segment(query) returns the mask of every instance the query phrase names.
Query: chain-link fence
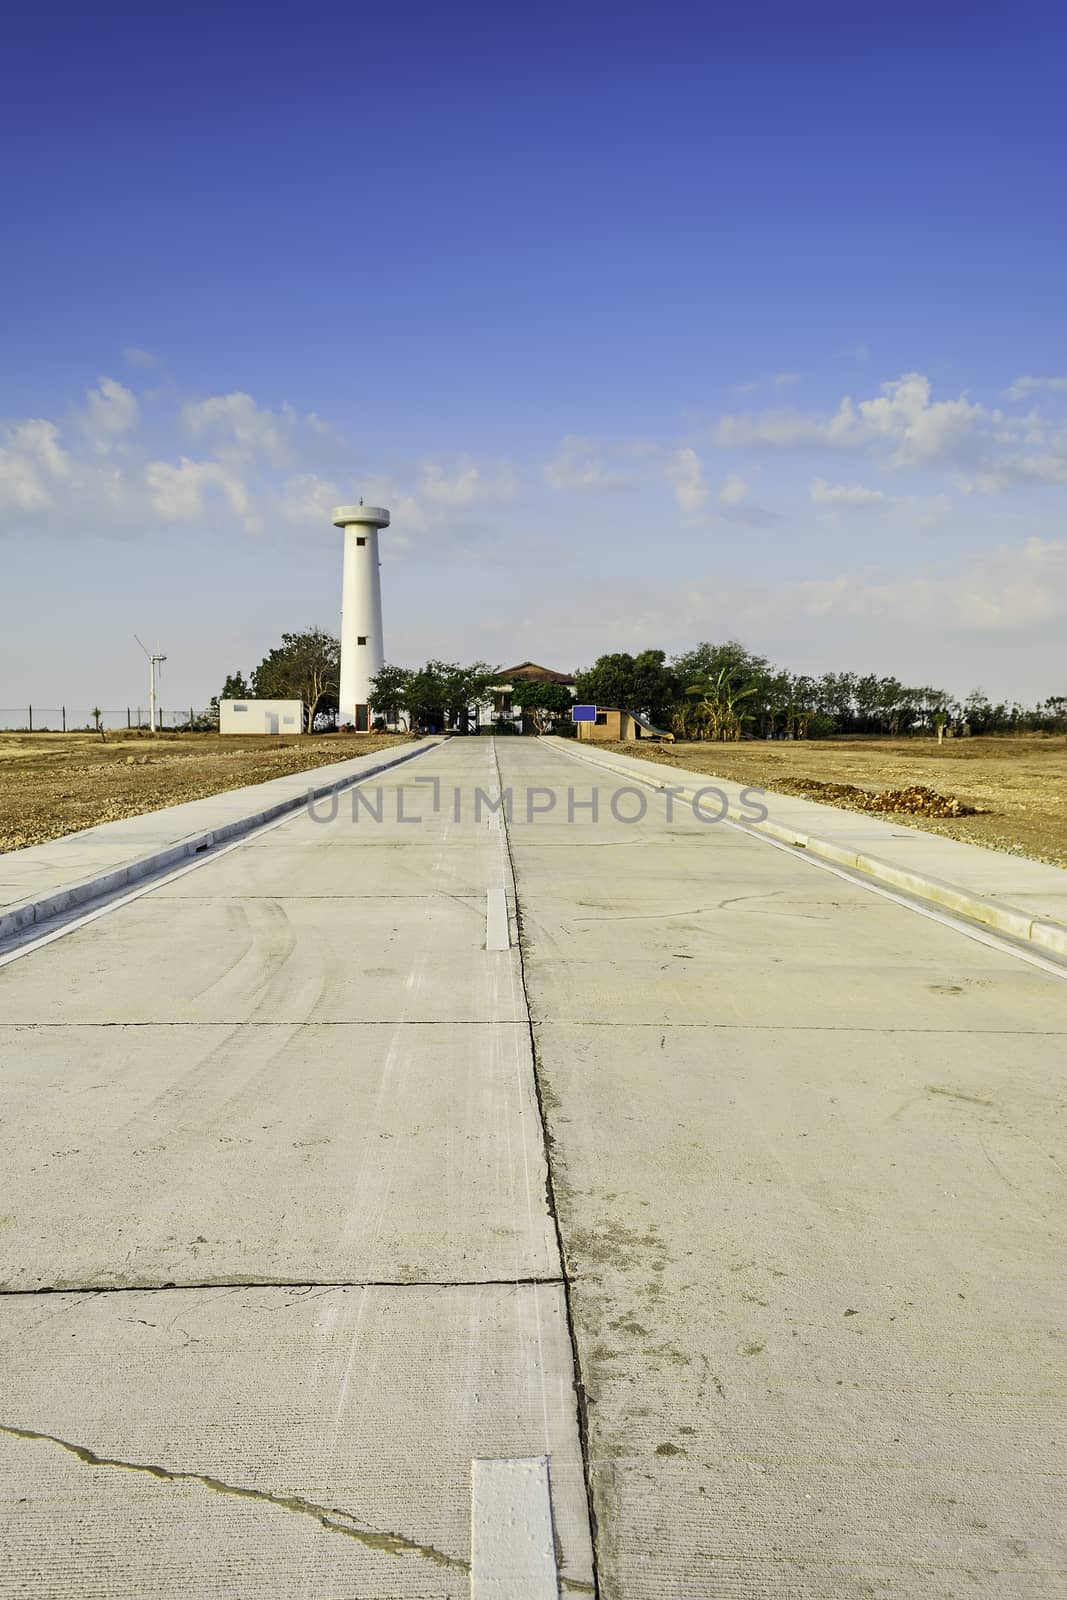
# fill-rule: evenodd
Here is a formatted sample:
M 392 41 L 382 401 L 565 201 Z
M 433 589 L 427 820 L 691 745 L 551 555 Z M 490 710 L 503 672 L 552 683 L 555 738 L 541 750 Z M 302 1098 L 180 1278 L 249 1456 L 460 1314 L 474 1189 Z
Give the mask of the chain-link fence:
M 145 706 L 113 709 L 79 706 L 33 706 L 0 709 L 0 730 L 12 732 L 68 732 L 149 728 L 149 709 Z M 164 729 L 178 729 L 203 726 L 207 712 L 196 713 L 192 707 L 157 709 L 157 727 Z

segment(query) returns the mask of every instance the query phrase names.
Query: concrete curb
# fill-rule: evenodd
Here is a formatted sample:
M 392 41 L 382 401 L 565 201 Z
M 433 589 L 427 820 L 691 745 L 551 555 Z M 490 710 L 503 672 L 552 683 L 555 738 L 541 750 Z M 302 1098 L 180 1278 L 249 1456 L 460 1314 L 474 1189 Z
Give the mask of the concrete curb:
M 759 822 L 730 806 L 726 819 L 740 824 L 750 832 L 764 836 L 860 874 L 936 906 L 945 909 L 1061 957 L 1067 957 L 1067 925 L 968 891 L 947 881 L 902 867 L 867 852 L 858 852 L 815 834 L 807 834 L 769 822 Z M 669 786 L 614 764 L 610 758 L 584 749 L 576 757 L 657 790 Z M 716 781 L 709 775 L 706 785 L 670 786 L 681 800 L 690 801 L 698 787 L 712 786 Z M 571 741 L 553 741 L 571 750 Z M 679 777 L 693 777 L 674 768 Z
M 286 813 L 295 811 L 317 799 L 343 790 L 415 758 L 444 741 L 440 738 L 432 741 L 425 740 L 358 773 L 318 785 L 203 832 L 190 834 L 186 838 L 122 865 L 50 891 L 36 899 L 25 901 L 0 916 L 0 940 L 151 876 L 159 875 L 187 858 L 244 835 Z

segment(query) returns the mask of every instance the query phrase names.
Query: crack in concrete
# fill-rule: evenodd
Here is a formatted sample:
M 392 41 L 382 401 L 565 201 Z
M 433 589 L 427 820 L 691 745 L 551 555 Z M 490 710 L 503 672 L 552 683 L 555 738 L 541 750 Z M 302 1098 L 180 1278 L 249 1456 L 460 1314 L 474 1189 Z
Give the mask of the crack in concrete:
M 469 1574 L 472 1567 L 469 1561 L 395 1532 L 375 1530 L 359 1524 L 354 1515 L 339 1508 L 328 1507 L 296 1495 L 283 1495 L 242 1485 L 232 1484 L 208 1474 L 101 1455 L 90 1448 L 40 1430 L 0 1423 L 0 1434 L 23 1441 L 51 1444 L 71 1454 L 83 1464 L 142 1474 L 167 1483 L 190 1482 L 218 1494 L 264 1503 L 278 1509 L 315 1520 L 325 1530 L 354 1540 L 368 1549 L 396 1556 L 415 1554 L 437 1566 Z M 561 1590 L 577 1594 L 594 1594 L 594 1585 L 559 1574 Z
M 470 1572 L 468 1561 L 393 1532 L 384 1532 L 361 1526 L 351 1513 L 319 1504 L 296 1495 L 285 1495 L 226 1482 L 207 1474 L 101 1455 L 90 1448 L 41 1431 L 0 1423 L 0 1433 L 24 1441 L 48 1443 L 61 1448 L 86 1465 L 140 1473 L 165 1482 L 193 1482 L 215 1493 L 264 1503 L 285 1511 L 314 1519 L 326 1530 L 352 1539 L 370 1549 L 395 1555 L 416 1554 L 439 1566 Z

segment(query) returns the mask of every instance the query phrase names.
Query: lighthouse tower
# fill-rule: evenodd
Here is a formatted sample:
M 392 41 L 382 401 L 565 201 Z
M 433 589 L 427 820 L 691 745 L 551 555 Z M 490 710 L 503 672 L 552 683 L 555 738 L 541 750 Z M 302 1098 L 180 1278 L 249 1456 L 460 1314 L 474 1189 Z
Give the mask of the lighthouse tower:
M 359 732 L 370 731 L 370 712 L 368 704 L 370 681 L 384 664 L 378 530 L 390 524 L 388 509 L 360 504 L 335 508 L 332 517 L 333 525 L 344 530 L 344 543 L 339 706 L 339 724 L 350 724 Z

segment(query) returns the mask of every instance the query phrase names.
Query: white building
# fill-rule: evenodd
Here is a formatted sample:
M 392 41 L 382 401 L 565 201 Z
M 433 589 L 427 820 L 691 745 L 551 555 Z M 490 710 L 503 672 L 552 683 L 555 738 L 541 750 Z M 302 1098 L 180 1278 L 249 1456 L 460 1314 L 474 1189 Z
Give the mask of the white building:
M 304 730 L 304 707 L 300 700 L 224 699 L 219 700 L 219 729 L 221 734 L 301 734 Z

